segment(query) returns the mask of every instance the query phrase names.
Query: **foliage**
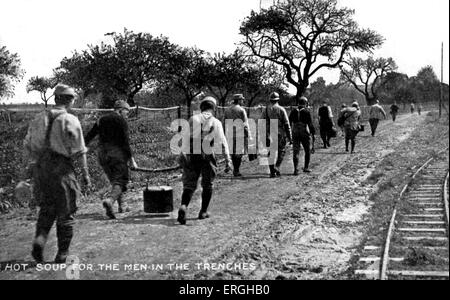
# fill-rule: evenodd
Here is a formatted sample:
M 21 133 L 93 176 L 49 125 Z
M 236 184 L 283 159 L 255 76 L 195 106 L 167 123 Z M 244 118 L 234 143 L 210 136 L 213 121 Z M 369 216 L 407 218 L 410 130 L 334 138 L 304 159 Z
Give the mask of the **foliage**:
M 372 105 L 378 96 L 378 91 L 383 84 L 387 82 L 384 78 L 387 74 L 396 70 L 397 66 L 395 62 L 392 58 L 374 58 L 370 56 L 366 59 L 357 57 L 355 58 L 351 58 L 340 66 L 341 72 L 341 81 L 346 81 L 352 84 L 354 88 L 364 96 L 368 105 Z
M 47 104 L 49 100 L 53 95 L 51 95 L 47 97 L 47 93 L 49 89 L 52 89 L 56 86 L 57 82 L 55 78 L 51 78 L 35 76 L 29 79 L 26 89 L 28 94 L 32 91 L 36 91 L 40 93 L 41 100 L 45 103 L 45 107 L 47 107 Z
M 10 97 L 14 96 L 14 84 L 20 81 L 23 77 L 25 73 L 21 66 L 21 62 L 20 58 L 17 53 L 12 53 L 4 46 L 0 46 L 0 99 L 4 97 Z
M 367 29 L 361 29 L 353 19 L 354 10 L 346 8 L 339 8 L 336 0 L 288 0 L 268 9 L 264 9 L 259 12 L 253 12 L 242 24 L 240 31 L 244 38 L 242 44 L 254 55 L 283 67 L 286 72 L 286 80 L 297 89 L 297 96 L 303 95 L 309 85 L 309 79 L 322 68 L 336 68 L 343 60 L 345 55 L 351 51 L 370 52 L 383 43 L 383 38 L 374 31 Z
M 164 37 L 154 37 L 147 33 L 135 33 L 126 29 L 121 33 L 112 32 L 105 35 L 112 38 L 112 44 L 103 42 L 99 45 L 91 46 L 80 53 L 74 52 L 72 57 L 63 59 L 59 67 L 55 70 L 56 76 L 64 81 L 85 91 L 92 90 L 103 93 L 104 99 L 102 106 L 108 107 L 119 97 L 125 97 L 130 105 L 134 106 L 134 97 L 144 86 L 158 82 L 167 69 L 169 55 L 176 48 Z

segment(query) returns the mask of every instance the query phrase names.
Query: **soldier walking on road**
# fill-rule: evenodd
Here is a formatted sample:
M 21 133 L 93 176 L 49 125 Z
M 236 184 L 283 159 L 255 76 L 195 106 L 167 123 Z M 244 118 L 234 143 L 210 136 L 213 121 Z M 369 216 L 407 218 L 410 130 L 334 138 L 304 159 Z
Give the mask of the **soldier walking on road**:
M 320 130 L 320 134 L 324 145 L 324 148 L 331 147 L 330 142 L 331 136 L 332 138 L 333 124 L 333 114 L 331 108 L 328 104 L 328 100 L 324 100 L 322 105 L 323 106 L 319 108 L 318 113 Z
M 414 114 L 415 110 L 415 105 L 416 104 L 412 103 L 411 102 L 410 107 L 411 114 Z
M 232 139 L 231 152 L 231 157 L 233 165 L 234 173 L 234 177 L 242 177 L 240 170 L 243 155 L 244 155 L 248 145 L 248 140 L 250 136 L 249 131 L 249 126 L 248 121 L 247 114 L 245 110 L 241 105 L 245 99 L 242 94 L 237 94 L 233 96 L 233 104 L 225 110 L 224 118 L 226 127 L 227 121 L 230 122 L 242 121 L 242 124 L 238 124 L 232 128 L 228 128 L 233 132 L 226 132 L 227 136 L 232 135 L 233 139 Z
M 87 149 L 84 142 L 82 130 L 79 120 L 73 115 L 66 111 L 72 106 L 76 96 L 75 90 L 65 85 L 58 85 L 55 90 L 55 108 L 38 114 L 31 123 L 24 141 L 24 156 L 31 158 L 33 166 L 34 194 L 37 204 L 40 208 L 33 245 L 32 256 L 39 263 L 43 262 L 43 251 L 51 228 L 56 220 L 58 250 L 54 263 L 65 263 L 69 252 L 69 248 L 73 237 L 74 215 L 77 209 L 77 202 L 81 197 L 81 190 L 76 178 L 73 161 L 76 158 L 81 158 L 84 184 L 89 188 L 90 180 L 88 172 L 86 156 Z
M 106 115 L 100 118 L 86 136 L 86 144 L 89 144 L 98 134 L 99 138 L 99 150 L 98 152 L 99 162 L 107 176 L 112 187 L 109 199 L 103 200 L 103 206 L 106 211 L 106 215 L 111 219 L 116 219 L 115 215 L 113 211 L 113 206 L 116 201 L 118 202 L 118 213 L 130 211 L 123 199 L 123 194 L 127 189 L 127 185 L 129 181 L 129 174 L 128 163 L 133 169 L 138 167 L 133 157 L 129 141 L 129 131 L 126 119 L 130 111 L 130 107 L 124 100 L 117 100 L 114 105 L 114 112 Z
M 391 105 L 390 109 L 390 113 L 392 117 L 393 122 L 395 122 L 398 114 L 399 108 L 396 102 L 395 102 Z
M 294 172 L 294 176 L 299 174 L 298 166 L 299 162 L 299 155 L 302 145 L 305 152 L 304 165 L 303 172 L 310 173 L 311 171 L 309 168 L 310 159 L 311 155 L 311 144 L 312 138 L 315 134 L 315 129 L 313 125 L 310 111 L 307 108 L 308 102 L 305 97 L 301 97 L 298 102 L 298 109 L 294 109 L 289 116 L 289 120 L 292 127 L 293 145 L 293 154 Z
M 374 137 L 376 133 L 376 132 L 379 122 L 382 118 L 386 119 L 386 113 L 382 106 L 379 103 L 379 99 L 378 101 L 377 99 L 375 104 L 371 106 L 369 114 L 369 123 L 371 127 L 372 137 Z
M 183 147 L 180 155 L 180 164 L 183 169 L 183 174 L 182 178 L 183 184 L 183 192 L 177 221 L 182 225 L 186 225 L 186 219 L 187 209 L 198 184 L 198 180 L 201 175 L 202 197 L 201 209 L 197 218 L 202 220 L 210 217 L 208 209 L 213 193 L 213 185 L 217 171 L 216 154 L 221 151 L 217 149 L 223 149 L 226 161 L 226 172 L 230 172 L 232 164 L 227 141 L 223 130 L 222 123 L 213 116 L 217 106 L 217 100 L 212 97 L 206 97 L 201 102 L 200 107 L 201 113 L 191 117 L 189 123 L 190 127 L 190 131 L 183 139 L 189 139 L 191 143 L 183 143 Z
M 271 136 L 275 134 L 270 132 L 270 121 L 275 119 L 278 123 L 278 128 L 277 132 L 278 138 L 277 155 L 271 153 L 269 162 L 270 176 L 272 178 L 280 177 L 281 175 L 279 169 L 283 161 L 286 151 L 287 142 L 292 143 L 292 134 L 288 116 L 286 111 L 283 107 L 279 105 L 280 98 L 278 93 L 275 92 L 270 95 L 270 104 L 268 104 L 262 115 L 262 119 L 266 121 L 266 125 L 267 135 Z M 266 142 L 268 148 L 270 147 L 272 142 L 272 138 L 268 138 Z M 275 157 L 277 158 L 275 162 Z
M 360 125 L 359 123 L 361 114 L 358 103 L 354 102 L 351 107 L 346 108 L 341 111 L 340 119 L 341 117 L 344 119 L 345 137 L 345 142 L 346 152 L 349 152 L 349 144 L 351 141 L 351 153 L 353 154 L 355 149 L 356 141 L 356 137 L 360 130 Z

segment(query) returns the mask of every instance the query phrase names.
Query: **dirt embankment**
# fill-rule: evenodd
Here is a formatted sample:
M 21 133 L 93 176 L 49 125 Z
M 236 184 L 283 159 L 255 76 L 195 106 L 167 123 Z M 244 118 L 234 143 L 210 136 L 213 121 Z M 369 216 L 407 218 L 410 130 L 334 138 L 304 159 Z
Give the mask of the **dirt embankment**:
M 427 123 L 425 116 L 404 115 L 395 123 L 387 121 L 381 123 L 378 136 L 373 139 L 367 131 L 358 137 L 357 154 L 351 155 L 344 153 L 342 137 L 333 141 L 334 146 L 330 149 L 319 149 L 312 159 L 313 174 L 294 177 L 290 152 L 282 167 L 283 178 L 269 180 L 267 167 L 248 162 L 242 170 L 245 178 L 236 180 L 227 175 L 219 176 L 211 209 L 212 218 L 205 221 L 196 220 L 200 202 L 200 190 L 196 193 L 188 215 L 188 226 L 179 226 L 176 221 L 176 211 L 167 217 L 142 214 L 142 191 L 131 192 L 126 196 L 134 211 L 114 221 L 106 220 L 98 198 L 95 203 L 81 204 L 76 230 L 71 252 L 79 257 L 82 262 L 94 265 L 94 270 L 81 273 L 81 279 L 132 278 L 164 279 L 168 278 L 199 279 L 227 278 L 244 279 L 339 279 L 351 277 L 352 259 L 358 252 L 358 248 L 363 242 L 368 230 L 375 230 L 380 220 L 373 221 L 380 200 L 372 195 L 389 190 L 394 194 L 414 164 L 425 156 L 448 143 L 448 122 L 446 132 L 434 123 Z M 31 261 L 29 253 L 35 222 L 26 219 L 17 212 L 0 218 L 0 264 L 10 261 Z M 39 272 L 33 267 L 24 272 L 0 272 L 0 278 L 48 279 L 53 278 L 64 278 L 64 272 Z M 165 266 L 162 270 L 124 270 L 123 265 L 132 263 Z M 56 239 L 52 233 L 45 257 L 51 261 L 56 251 Z M 99 264 L 118 264 L 120 270 L 108 271 L 98 269 Z M 173 184 L 177 208 L 181 192 L 181 184 L 177 180 Z M 166 266 L 170 264 L 188 264 L 188 270 L 172 270 Z M 211 263 L 229 264 L 230 269 Z

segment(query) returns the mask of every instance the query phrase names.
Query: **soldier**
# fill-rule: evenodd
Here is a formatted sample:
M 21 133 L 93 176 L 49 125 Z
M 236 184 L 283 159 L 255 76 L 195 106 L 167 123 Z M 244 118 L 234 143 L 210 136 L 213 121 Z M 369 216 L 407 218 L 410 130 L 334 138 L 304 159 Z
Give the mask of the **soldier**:
M 348 107 L 342 110 L 339 117 L 344 119 L 345 141 L 346 152 L 349 152 L 349 144 L 351 141 L 351 154 L 353 154 L 355 150 L 356 140 L 357 135 L 360 130 L 360 118 L 361 114 L 358 102 L 354 102 L 351 107 Z
M 242 177 L 242 174 L 240 172 L 240 168 L 242 161 L 243 154 L 245 153 L 248 144 L 249 132 L 249 128 L 247 114 L 245 110 L 241 105 L 245 99 L 242 94 L 237 94 L 233 96 L 233 104 L 228 108 L 225 111 L 224 117 L 226 126 L 228 120 L 228 122 L 242 121 L 242 127 L 239 126 L 233 127 L 232 132 L 226 132 L 227 136 L 228 135 L 232 134 L 233 138 L 231 142 L 232 142 L 231 157 L 233 164 L 234 173 L 234 177 Z
M 183 143 L 183 147 L 180 155 L 180 164 L 183 169 L 183 174 L 182 178 L 183 184 L 183 192 L 177 220 L 180 224 L 185 225 L 187 210 L 193 195 L 197 187 L 199 177 L 202 176 L 201 185 L 203 189 L 201 209 L 197 218 L 202 220 L 210 217 L 208 209 L 213 193 L 213 185 L 217 171 L 216 155 L 223 147 L 226 161 L 226 172 L 230 172 L 232 164 L 227 141 L 223 129 L 222 124 L 214 115 L 217 105 L 217 100 L 212 97 L 206 97 L 201 101 L 200 106 L 201 113 L 191 117 L 189 122 L 190 128 L 190 132 L 183 139 L 190 139 L 190 143 Z
M 111 219 L 116 219 L 115 215 L 113 211 L 113 206 L 116 201 L 118 202 L 118 212 L 121 213 L 130 211 L 123 198 L 123 194 L 127 189 L 127 185 L 129 181 L 129 174 L 128 163 L 133 169 L 138 167 L 133 157 L 129 141 L 129 131 L 126 119 L 130 111 L 130 107 L 124 100 L 117 100 L 114 105 L 114 112 L 106 115 L 100 118 L 86 136 L 86 144 L 88 144 L 99 134 L 99 149 L 98 153 L 99 161 L 110 182 L 112 187 L 109 199 L 103 200 L 103 206 L 106 211 L 106 215 Z
M 371 106 L 369 114 L 369 123 L 371 127 L 372 137 L 374 137 L 376 133 L 376 132 L 379 122 L 382 118 L 386 119 L 386 113 L 382 106 L 379 104 L 379 100 L 376 100 L 374 105 Z
M 390 114 L 392 115 L 392 119 L 394 123 L 396 120 L 397 115 L 399 110 L 399 108 L 396 102 L 394 101 L 395 102 L 391 105 L 390 110 Z
M 331 108 L 328 104 L 328 100 L 324 100 L 322 106 L 323 107 L 320 107 L 318 111 L 320 130 L 320 134 L 324 145 L 324 149 L 327 149 L 327 147 L 331 147 L 330 142 L 331 136 L 332 138 L 333 122 L 333 114 Z
M 266 128 L 268 135 L 272 136 L 276 133 L 270 133 L 270 121 L 275 119 L 278 123 L 277 134 L 278 134 L 277 157 L 276 163 L 274 160 L 275 155 L 273 154 L 270 155 L 271 158 L 269 162 L 270 176 L 272 178 L 280 177 L 281 175 L 279 169 L 281 165 L 285 155 L 286 151 L 287 141 L 292 144 L 292 134 L 288 116 L 286 111 L 283 107 L 279 105 L 280 98 L 278 93 L 275 92 L 270 95 L 270 103 L 263 112 L 262 119 L 266 120 Z M 271 145 L 271 138 L 266 141 L 268 147 L 272 146 Z
M 54 263 L 65 263 L 73 236 L 74 216 L 77 209 L 76 202 L 81 198 L 81 191 L 75 175 L 73 160 L 80 157 L 82 162 L 83 180 L 86 185 L 90 185 L 86 156 L 87 149 L 84 142 L 82 130 L 79 120 L 73 115 L 66 111 L 72 106 L 76 96 L 75 90 L 65 85 L 57 85 L 54 93 L 56 105 L 53 109 L 39 113 L 31 123 L 24 141 L 24 155 L 32 160 L 33 168 L 33 179 L 35 184 L 34 193 L 37 203 L 40 208 L 33 245 L 32 254 L 33 258 L 39 263 L 43 262 L 43 253 L 49 232 L 55 221 L 57 225 L 58 250 Z
M 312 122 L 312 117 L 310 112 L 307 108 L 308 104 L 307 98 L 302 97 L 297 101 L 298 108 L 293 110 L 289 116 L 289 120 L 292 127 L 293 143 L 293 152 L 294 174 L 296 177 L 299 173 L 298 167 L 299 161 L 299 154 L 302 146 L 303 146 L 305 153 L 304 165 L 303 172 L 310 173 L 311 171 L 309 168 L 310 159 L 311 155 L 311 146 L 312 138 L 315 134 L 315 129 Z
M 415 105 L 416 104 L 412 103 L 411 102 L 410 107 L 411 114 L 414 114 L 415 110 Z

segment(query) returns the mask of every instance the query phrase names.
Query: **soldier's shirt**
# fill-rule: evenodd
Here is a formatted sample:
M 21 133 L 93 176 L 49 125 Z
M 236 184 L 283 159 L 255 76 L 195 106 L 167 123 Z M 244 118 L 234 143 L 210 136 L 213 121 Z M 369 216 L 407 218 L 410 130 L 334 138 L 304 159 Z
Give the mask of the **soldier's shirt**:
M 290 137 L 291 135 L 291 131 L 289 119 L 286 110 L 277 103 L 273 104 L 268 105 L 267 109 L 263 109 L 262 119 L 278 120 L 278 134 L 280 134 L 286 137 Z
M 69 113 L 64 109 L 52 109 L 50 114 L 54 115 L 59 114 L 59 116 L 54 120 L 49 138 L 51 150 L 66 157 L 71 158 L 87 152 L 88 149 L 86 148 L 81 125 L 77 117 Z M 27 134 L 24 140 L 24 144 L 25 154 L 29 156 L 32 160 L 37 160 L 40 149 L 41 151 L 45 146 L 45 139 L 49 122 L 48 113 L 45 111 L 38 114 L 30 124 L 28 130 Z

